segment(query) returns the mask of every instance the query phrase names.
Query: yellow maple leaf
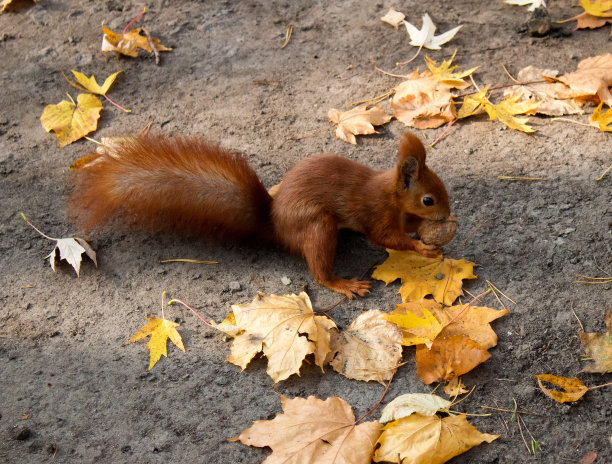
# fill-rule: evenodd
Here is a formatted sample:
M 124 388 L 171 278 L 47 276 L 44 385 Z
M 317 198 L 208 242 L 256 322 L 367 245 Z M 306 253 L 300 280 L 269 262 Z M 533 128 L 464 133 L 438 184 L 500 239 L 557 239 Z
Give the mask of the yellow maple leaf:
M 457 119 L 462 119 L 483 112 L 483 107 L 482 100 L 486 99 L 486 95 L 488 92 L 490 86 L 488 84 L 487 86 L 473 95 L 472 96 L 468 95 L 464 97 L 462 106 L 458 110 L 456 115 Z
M 281 401 L 283 412 L 271 420 L 258 420 L 249 428 L 243 431 L 239 437 L 229 440 L 240 441 L 247 446 L 268 447 L 272 448 L 272 454 L 266 459 L 266 463 L 341 463 L 369 464 L 380 432 L 381 424 L 377 421 L 363 422 L 357 425 L 351 406 L 339 397 L 330 397 L 324 401 L 313 396 L 306 398 L 295 398 L 291 399 L 281 396 Z
M 158 362 L 162 355 L 167 357 L 167 342 L 168 338 L 180 349 L 185 352 L 181 337 L 176 328 L 180 324 L 161 318 L 147 318 L 148 324 L 139 329 L 137 333 L 133 335 L 127 343 L 133 342 L 151 335 L 151 338 L 146 346 L 150 353 L 150 361 L 149 370 Z
M 591 124 L 592 125 L 599 128 L 602 131 L 608 132 L 612 132 L 612 108 L 608 108 L 604 113 L 601 113 L 603 102 L 598 105 L 598 106 L 594 111 L 590 118 Z
M 259 294 L 251 303 L 232 305 L 237 327 L 244 331 L 234 339 L 228 361 L 239 366 L 244 370 L 248 364 L 257 353 L 262 352 L 268 359 L 267 373 L 276 382 L 286 379 L 291 375 L 298 373 L 304 358 L 309 354 L 314 354 L 314 361 L 322 370 L 330 350 L 330 332 L 337 327 L 331 320 L 323 316 L 315 316 L 308 295 L 303 292 L 298 295 L 286 295 L 282 296 Z
M 403 334 L 402 345 L 409 346 L 421 344 L 426 344 L 429 348 L 433 341 L 443 329 L 445 327 L 428 308 L 432 305 L 440 306 L 432 300 L 426 300 L 422 299 L 417 302 L 411 302 L 397 305 L 395 310 L 385 318 L 399 327 Z
M 536 376 L 540 388 L 545 395 L 561 403 L 577 401 L 579 399 L 589 390 L 578 378 L 569 378 L 551 375 L 549 374 L 541 374 Z M 550 383 L 563 389 L 565 391 L 552 390 L 544 387 L 542 381 Z
M 600 101 L 612 107 L 612 94 L 609 89 L 612 84 L 612 54 L 609 53 L 587 58 L 579 62 L 576 71 L 563 75 L 557 79 L 567 85 L 571 88 L 571 95 L 573 98 L 586 99 L 595 99 L 596 96 Z
M 459 376 L 455 378 L 451 379 L 451 381 L 445 385 L 443 389 L 446 395 L 453 398 L 468 392 L 461 380 Z
M 579 2 L 587 14 L 594 16 L 601 17 L 605 17 L 612 18 L 612 0 L 580 0 Z
M 485 97 L 472 97 L 476 100 L 479 101 L 491 120 L 498 120 L 510 128 L 528 133 L 535 132 L 533 128 L 527 125 L 528 118 L 519 118 L 515 115 L 525 114 L 529 113 L 533 114 L 541 102 L 528 101 L 521 101 L 520 95 L 508 96 L 501 103 L 493 104 Z
M 99 99 L 93 95 L 89 94 L 78 94 L 77 103 L 73 101 L 62 100 L 59 104 L 46 106 L 40 119 L 43 127 L 47 132 L 54 131 L 59 141 L 61 148 L 83 137 L 97 128 L 97 121 L 100 115 L 99 114 L 102 109 L 102 105 Z
M 453 405 L 451 402 L 436 395 L 431 394 L 413 393 L 407 393 L 399 396 L 395 398 L 383 408 L 379 421 L 384 424 L 417 413 L 423 416 L 432 416 L 439 411 L 448 413 L 449 408 Z
M 95 94 L 104 95 L 106 94 L 118 75 L 121 71 L 116 72 L 107 77 L 103 84 L 101 86 L 98 84 L 94 75 L 88 78 L 85 74 L 79 72 L 74 70 L 70 70 L 74 75 L 76 79 L 82 87 L 81 90 L 85 90 Z
M 355 135 L 361 135 L 377 133 L 373 126 L 382 125 L 390 121 L 392 117 L 378 106 L 368 109 L 367 106 L 361 106 L 345 112 L 342 112 L 336 109 L 329 109 L 328 116 L 333 123 L 337 124 L 336 135 L 339 139 L 346 141 L 354 145 L 357 144 Z
M 416 413 L 385 425 L 377 443 L 379 446 L 376 450 L 374 457 L 374 462 L 383 462 L 421 464 L 442 464 L 454 457 L 484 442 L 491 443 L 499 435 L 484 434 L 468 423 L 464 414 L 442 418 L 438 415 L 424 416 Z
M 434 77 L 440 82 L 456 89 L 464 89 L 470 86 L 472 84 L 463 80 L 463 79 L 471 75 L 479 67 L 477 66 L 465 71 L 459 72 L 452 72 L 459 66 L 457 65 L 451 66 L 451 65 L 456 53 L 456 51 L 448 61 L 443 60 L 439 67 L 435 62 L 427 56 L 425 58 L 426 65 Z
M 468 262 L 464 259 L 458 260 L 440 257 L 430 258 L 425 257 L 413 251 L 397 251 L 388 249 L 388 257 L 383 264 L 377 266 L 372 275 L 373 278 L 384 281 L 387 285 L 399 278 L 402 283 L 399 292 L 404 302 L 417 300 L 432 294 L 435 300 L 446 305 L 451 305 L 462 293 L 462 279 L 476 279 L 473 273 L 474 263 Z
M 366 381 L 374 380 L 383 383 L 391 378 L 402 357 L 401 338 L 401 331 L 396 325 L 385 320 L 385 313 L 375 310 L 363 312 L 348 327 L 332 337 L 331 351 L 335 356 L 330 364 L 334 370 L 349 378 Z
M 148 52 L 152 52 L 151 42 L 153 45 L 157 51 L 170 51 L 173 49 L 164 46 L 159 39 L 153 39 L 151 41 L 147 37 L 140 35 L 141 28 L 134 29 L 121 34 L 117 34 L 103 26 L 101 27 L 104 33 L 102 45 L 102 53 L 113 51 L 131 57 L 137 57 L 138 53 L 138 49 L 142 49 Z

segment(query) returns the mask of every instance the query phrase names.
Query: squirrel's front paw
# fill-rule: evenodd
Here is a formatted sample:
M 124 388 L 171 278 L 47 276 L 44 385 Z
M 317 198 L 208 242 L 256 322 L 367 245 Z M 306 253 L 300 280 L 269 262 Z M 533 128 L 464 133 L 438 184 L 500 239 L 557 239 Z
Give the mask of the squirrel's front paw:
M 438 247 L 434 245 L 428 245 L 420 241 L 415 241 L 413 250 L 423 256 L 431 258 L 439 257 L 442 253 L 442 250 Z

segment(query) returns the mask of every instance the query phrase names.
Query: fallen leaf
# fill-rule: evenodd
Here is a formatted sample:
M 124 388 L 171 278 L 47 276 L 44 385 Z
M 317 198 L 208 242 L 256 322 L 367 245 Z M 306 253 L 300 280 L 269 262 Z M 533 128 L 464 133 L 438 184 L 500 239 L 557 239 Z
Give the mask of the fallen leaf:
M 329 119 L 337 125 L 336 132 L 336 136 L 340 139 L 355 145 L 357 144 L 355 135 L 371 134 L 377 133 L 373 126 L 381 125 L 390 121 L 393 117 L 377 106 L 367 110 L 367 106 L 361 106 L 345 112 L 342 112 L 336 109 L 330 109 L 328 115 Z
M 228 361 L 239 366 L 244 370 L 253 357 L 261 351 L 268 359 L 267 373 L 276 383 L 298 373 L 304 358 L 309 354 L 315 354 L 315 364 L 323 369 L 330 347 L 330 332 L 337 327 L 331 320 L 323 316 L 315 316 L 308 295 L 303 292 L 299 295 L 289 295 L 281 296 L 260 294 L 250 303 L 231 306 L 235 316 L 236 324 L 244 332 L 236 336 L 232 344 Z
M 460 377 L 452 378 L 449 383 L 445 385 L 443 389 L 446 395 L 452 398 L 455 398 L 463 394 L 468 392 L 464 385 L 461 381 Z
M 512 5 L 525 6 L 529 6 L 528 11 L 533 11 L 538 8 L 545 6 L 544 0 L 503 0 L 508 4 Z
M 567 21 L 573 20 L 577 21 L 576 29 L 596 29 L 604 26 L 609 23 L 612 23 L 612 18 L 606 18 L 594 16 L 587 13 L 584 13 L 569 19 Z
M 442 381 L 449 381 L 470 371 L 478 365 L 490 358 L 490 353 L 476 342 L 463 335 L 456 335 L 448 337 L 438 337 L 433 343 L 430 350 L 424 345 L 417 345 L 416 352 L 417 375 L 426 384 Z
M 579 464 L 592 464 L 597 459 L 598 455 L 595 451 L 591 451 L 583 456 L 579 461 Z
M 579 0 L 579 4 L 584 9 L 586 13 L 593 16 L 604 17 L 612 17 L 612 0 Z
M 265 460 L 266 464 L 296 463 L 329 464 L 370 464 L 375 444 L 380 434 L 381 425 L 377 420 L 356 425 L 351 406 L 339 397 L 331 397 L 324 401 L 314 397 L 291 399 L 281 396 L 282 413 L 271 420 L 258 420 L 249 428 L 243 431 L 237 439 L 247 446 L 270 447 L 273 453 Z
M 577 378 L 569 378 L 556 376 L 548 374 L 541 374 L 536 376 L 539 386 L 545 395 L 561 403 L 578 401 L 589 389 Z M 551 390 L 543 386 L 542 381 L 550 383 L 564 390 L 562 391 Z
M 101 87 L 96 80 L 94 75 L 88 78 L 85 74 L 79 72 L 74 70 L 71 70 L 75 77 L 77 81 L 82 87 L 76 86 L 82 90 L 88 91 L 92 93 L 101 95 L 105 95 L 108 91 L 118 75 L 121 71 L 116 72 L 107 77 Z
M 482 102 L 488 92 L 490 86 L 488 84 L 487 86 L 473 95 L 467 95 L 464 97 L 462 105 L 457 112 L 456 119 L 462 119 L 480 113 L 484 111 Z
M 400 419 L 411 415 L 417 413 L 423 416 L 432 416 L 439 411 L 448 411 L 452 403 L 444 398 L 431 394 L 410 393 L 408 394 L 400 395 L 383 408 L 379 422 L 385 423 Z
M 376 267 L 372 275 L 373 278 L 384 281 L 386 285 L 400 278 L 402 285 L 399 291 L 404 302 L 417 300 L 431 294 L 440 304 L 451 305 L 462 293 L 462 279 L 476 279 L 473 273 L 474 263 L 468 262 L 464 259 L 456 260 L 441 257 L 431 258 L 425 257 L 413 251 L 405 251 L 387 250 L 389 255 L 383 264 Z
M 75 270 L 78 277 L 80 272 L 80 267 L 82 259 L 82 254 L 85 253 L 94 263 L 97 267 L 96 253 L 86 241 L 77 237 L 72 238 L 67 238 L 57 239 L 56 244 L 52 251 L 46 258 L 48 258 L 51 268 L 55 271 L 56 250 L 59 250 L 60 254 L 60 260 L 63 259 L 67 261 Z
M 579 333 L 580 339 L 582 344 L 585 349 L 587 356 L 593 359 L 593 363 L 586 367 L 582 372 L 607 373 L 612 372 L 612 309 L 610 309 L 605 318 L 605 322 L 607 329 L 607 333 Z
M 453 72 L 458 66 L 451 66 L 454 55 L 450 60 L 442 62 L 438 67 L 433 60 L 426 57 L 427 70 L 421 73 L 417 70 L 413 71 L 407 79 L 394 88 L 394 94 L 390 104 L 396 118 L 406 125 L 420 129 L 435 128 L 455 119 L 455 111 L 453 99 L 451 92 L 452 88 L 463 89 L 471 85 L 463 79 L 473 73 L 476 68 L 461 72 Z
M 599 128 L 601 131 L 608 132 L 612 132 L 612 108 L 608 108 L 604 113 L 601 113 L 603 102 L 598 105 L 598 106 L 594 111 L 590 118 L 591 124 L 592 125 Z
M 332 339 L 331 351 L 337 353 L 330 363 L 334 370 L 351 379 L 367 381 L 373 380 L 383 383 L 391 378 L 401 359 L 402 355 L 401 342 L 402 338 L 400 329 L 394 324 L 385 320 L 385 313 L 375 310 L 370 310 L 362 313 L 345 329 Z
M 510 128 L 528 133 L 535 132 L 533 128 L 527 125 L 528 118 L 519 118 L 515 115 L 525 114 L 529 113 L 534 114 L 536 109 L 540 104 L 540 102 L 526 101 L 520 101 L 520 96 L 508 96 L 501 103 L 493 104 L 485 97 L 480 98 L 472 97 L 478 99 L 489 116 L 490 120 L 498 120 Z
M 211 325 L 218 330 L 232 337 L 235 337 L 244 331 L 237 325 L 234 313 L 233 312 L 228 314 L 228 315 L 222 322 L 218 324 L 211 320 Z
M 383 17 L 379 18 L 384 22 L 388 23 L 396 29 L 402 24 L 405 18 L 404 14 L 395 10 L 391 6 L 388 11 Z
M 99 117 L 102 109 L 102 105 L 99 99 L 93 95 L 89 94 L 79 94 L 75 105 L 74 101 L 62 100 L 58 105 L 49 105 L 45 107 L 40 119 L 43 127 L 47 132 L 54 131 L 59 141 L 61 148 L 83 137 L 89 133 L 96 130 Z
M 425 13 L 422 18 L 423 21 L 421 30 L 418 29 L 410 23 L 404 20 L 404 23 L 411 40 L 410 45 L 436 50 L 440 49 L 442 44 L 446 43 L 451 40 L 462 26 L 461 25 L 450 30 L 440 35 L 434 36 L 436 27 L 427 13 Z
M 0 8 L 1 6 L 0 12 L 11 11 L 15 9 L 17 9 L 23 6 L 27 3 L 36 3 L 39 1 L 37 0 L 3 0 L 1 1 L 0 2 Z
M 456 53 L 456 51 L 448 61 L 443 60 L 439 67 L 435 62 L 427 56 L 425 58 L 426 65 L 433 76 L 441 83 L 447 85 L 452 88 L 460 89 L 464 89 L 470 86 L 472 84 L 464 80 L 464 79 L 472 74 L 478 69 L 478 66 L 461 72 L 454 72 L 458 67 L 458 65 L 451 65 Z
M 395 310 L 384 318 L 395 324 L 401 329 L 402 337 L 402 345 L 408 346 L 424 344 L 430 347 L 434 340 L 442 330 L 444 326 L 427 307 L 431 305 L 439 305 L 431 300 L 422 299 L 416 302 L 411 302 L 397 305 Z
M 596 94 L 600 101 L 612 107 L 612 95 L 608 87 L 612 85 L 612 53 L 611 53 L 588 58 L 579 62 L 576 71 L 563 75 L 557 79 L 570 87 L 572 97 L 584 99 L 593 99 Z
M 401 464 L 442 464 L 454 457 L 461 454 L 485 441 L 489 443 L 496 439 L 499 435 L 484 434 L 468 423 L 465 414 L 441 418 L 437 415 L 431 416 L 422 416 L 417 413 L 384 426 L 383 431 L 378 440 L 379 445 L 374 456 L 374 461 L 379 462 L 383 461 Z
M 118 34 L 102 26 L 103 33 L 102 52 L 104 53 L 112 51 L 131 57 L 137 57 L 138 53 L 138 49 L 142 49 L 150 53 L 154 52 L 147 37 L 140 35 L 140 28 L 128 31 L 122 34 Z M 152 43 L 157 51 L 171 51 L 172 49 L 164 46 L 159 39 L 152 39 Z
M 557 116 L 569 114 L 583 114 L 582 103 L 571 98 L 571 89 L 566 85 L 561 82 L 549 82 L 546 78 L 556 78 L 558 71 L 554 70 L 542 69 L 532 66 L 528 66 L 520 70 L 517 76 L 517 80 L 526 84 L 514 86 L 504 91 L 504 96 L 519 96 L 519 102 L 531 101 L 541 103 L 535 109 L 536 113 L 552 116 Z M 544 80 L 546 82 L 536 82 Z
M 148 324 L 139 329 L 137 333 L 133 335 L 127 343 L 133 342 L 151 335 L 151 338 L 146 346 L 150 353 L 150 361 L 149 370 L 158 362 L 162 355 L 167 357 L 167 342 L 168 338 L 180 349 L 185 352 L 181 337 L 176 328 L 180 324 L 161 318 L 147 318 Z

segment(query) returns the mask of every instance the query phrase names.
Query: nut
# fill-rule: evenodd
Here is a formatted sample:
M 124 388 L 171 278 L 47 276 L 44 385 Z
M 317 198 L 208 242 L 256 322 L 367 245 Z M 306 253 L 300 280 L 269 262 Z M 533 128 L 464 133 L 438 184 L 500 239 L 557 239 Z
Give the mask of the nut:
M 447 219 L 440 221 L 436 221 L 425 219 L 422 220 L 418 226 L 417 233 L 422 242 L 428 245 L 442 246 L 448 243 L 452 240 L 456 233 L 458 226 L 457 218 L 453 215 L 450 215 Z

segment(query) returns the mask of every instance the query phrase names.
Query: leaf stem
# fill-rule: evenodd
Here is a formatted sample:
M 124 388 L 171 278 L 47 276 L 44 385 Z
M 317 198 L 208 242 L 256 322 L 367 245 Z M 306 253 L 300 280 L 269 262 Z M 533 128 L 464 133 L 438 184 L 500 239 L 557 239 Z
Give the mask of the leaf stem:
M 397 371 L 397 366 L 393 371 L 393 372 L 381 397 L 375 406 L 372 408 L 357 420 L 354 424 L 356 425 L 360 422 L 366 417 L 372 413 L 379 407 L 387 393 L 391 383 Z
M 168 302 L 168 306 L 174 303 L 178 303 L 181 304 L 187 308 L 191 311 L 201 320 L 207 325 L 211 327 L 212 327 L 212 324 L 206 320 L 193 308 L 188 305 L 184 302 L 180 300 L 176 299 L 173 299 Z
M 131 110 L 126 109 L 121 106 L 112 100 L 105 94 L 103 94 L 103 95 L 107 101 L 116 107 L 123 111 L 127 113 L 131 113 Z
M 45 234 L 36 227 L 28 220 L 23 212 L 20 212 L 21 216 L 26 222 L 29 225 L 43 237 L 53 241 L 58 241 L 59 239 L 51 237 Z
M 129 22 L 125 28 L 122 33 L 123 35 L 127 32 L 129 27 L 136 21 L 142 17 L 146 11 L 146 7 L 144 7 L 142 12 L 131 21 Z

